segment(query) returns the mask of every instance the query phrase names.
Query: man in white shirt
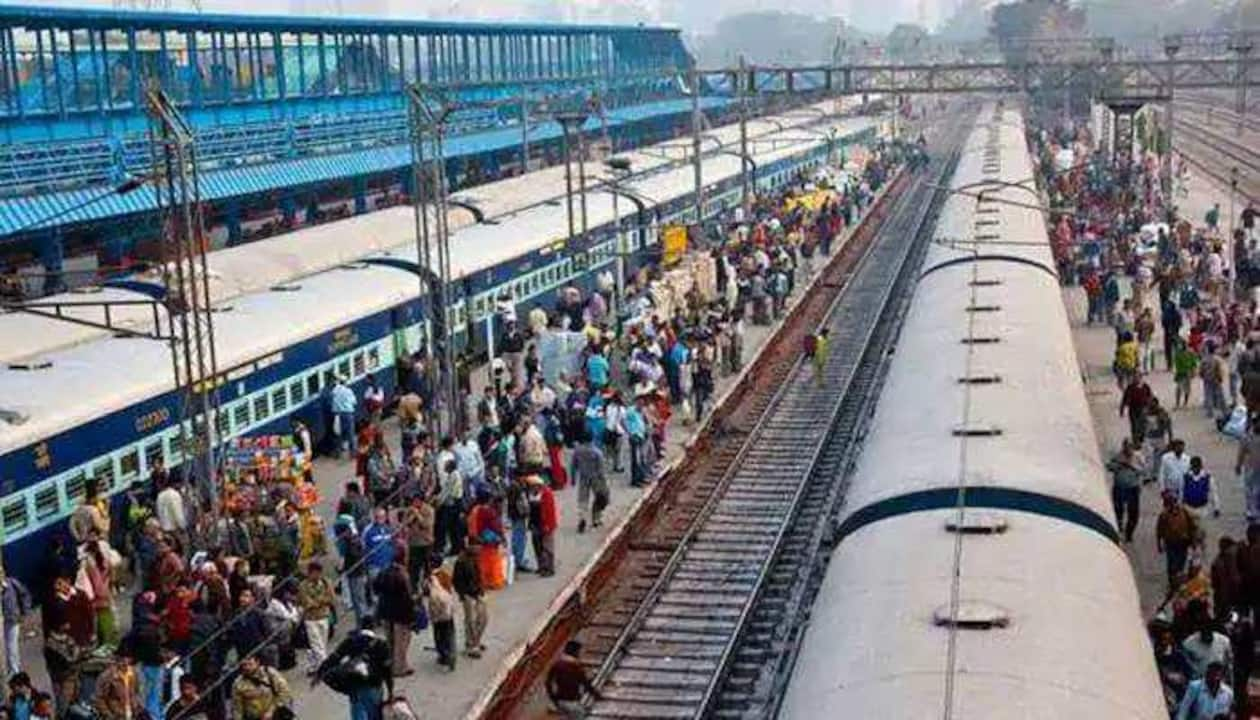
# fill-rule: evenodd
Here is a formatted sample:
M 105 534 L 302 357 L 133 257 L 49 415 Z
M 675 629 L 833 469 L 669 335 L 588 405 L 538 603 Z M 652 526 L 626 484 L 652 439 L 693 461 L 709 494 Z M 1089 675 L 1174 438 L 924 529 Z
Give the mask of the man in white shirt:
M 1192 681 L 1188 687 L 1176 714 L 1176 720 L 1215 720 L 1220 717 L 1231 717 L 1234 698 L 1233 690 L 1223 682 L 1225 667 L 1220 663 L 1210 663 L 1204 678 Z
M 1227 673 L 1232 673 L 1232 647 L 1228 637 L 1205 624 L 1203 628 L 1185 639 L 1182 643 L 1182 650 L 1191 679 L 1200 679 L 1205 677 L 1211 664 L 1221 664 Z
M 187 550 L 187 516 L 184 504 L 184 499 L 180 489 L 180 481 L 178 477 L 173 475 L 167 486 L 158 493 L 156 500 L 156 512 L 159 525 L 164 532 L 176 536 L 180 541 L 183 549 Z
M 1186 454 L 1184 440 L 1174 438 L 1169 445 L 1169 450 L 1161 456 L 1159 475 L 1162 491 L 1171 491 L 1180 501 L 1182 489 L 1183 479 L 1190 468 L 1190 457 Z

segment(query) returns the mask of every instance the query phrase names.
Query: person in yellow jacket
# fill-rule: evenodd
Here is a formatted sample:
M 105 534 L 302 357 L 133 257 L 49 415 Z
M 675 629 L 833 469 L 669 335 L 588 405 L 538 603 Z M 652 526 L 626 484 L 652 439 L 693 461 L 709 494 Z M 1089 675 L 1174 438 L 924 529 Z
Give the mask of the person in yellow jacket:
M 1116 348 L 1113 366 L 1119 389 L 1123 391 L 1138 369 L 1140 349 L 1137 341 L 1133 334 L 1126 332 L 1121 338 Z
M 327 542 L 324 522 L 318 515 L 309 508 L 303 508 L 299 513 L 299 562 L 305 562 L 322 557 L 327 553 Z

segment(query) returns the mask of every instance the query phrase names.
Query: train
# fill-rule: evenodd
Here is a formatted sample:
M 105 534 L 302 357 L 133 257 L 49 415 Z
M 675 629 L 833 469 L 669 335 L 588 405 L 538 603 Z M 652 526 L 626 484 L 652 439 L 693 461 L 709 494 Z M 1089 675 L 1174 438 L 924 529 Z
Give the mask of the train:
M 210 262 L 221 409 L 215 420 L 218 439 L 288 432 L 295 417 L 304 420 L 317 441 L 331 430 L 324 392 L 337 376 L 346 377 L 358 391 L 370 376 L 388 393 L 396 389 L 395 359 L 425 347 L 435 323 L 419 288 L 423 275 L 415 248 L 415 219 L 409 208 L 395 208 L 291 233 L 267 246 L 248 246 L 215 253 Z M 89 480 L 106 496 L 113 496 L 147 475 L 159 460 L 174 468 L 184 460 L 180 440 L 181 400 L 174 387 L 167 343 L 145 336 L 146 310 L 123 308 L 115 331 L 14 314 L 0 316 L 0 335 L 9 338 L 0 370 L 0 519 L 6 568 L 20 578 L 33 578 L 53 536 L 84 497 Z M 532 179 L 518 178 L 471 191 L 482 198 L 455 195 L 453 205 L 469 215 L 451 235 L 452 277 L 457 278 L 445 319 L 457 347 L 472 349 L 486 337 L 479 329 L 495 322 L 497 304 L 507 295 L 520 313 L 553 301 L 557 289 L 571 284 L 587 290 L 620 259 L 628 273 L 660 254 L 662 228 L 694 219 L 693 168 L 671 152 L 676 142 L 630 153 L 637 173 L 610 187 L 593 183 L 586 202 L 587 230 L 570 245 L 562 176 L 550 168 Z M 759 122 L 761 141 L 750 147 L 752 182 L 759 193 L 773 191 L 856 144 L 871 144 L 882 131 L 879 119 L 801 112 Z M 732 130 L 724 128 L 706 134 L 710 153 L 702 157 L 706 217 L 739 203 L 742 158 L 725 148 Z M 67 295 L 71 298 L 157 299 L 165 291 L 155 279 L 136 276 Z M 372 246 L 356 256 L 344 245 Z M 313 263 L 332 264 L 314 271 Z
M 780 701 L 779 716 L 788 720 L 820 717 L 822 707 L 854 718 L 1052 718 L 1165 720 L 1167 715 L 1131 567 L 1122 548 L 1050 246 L 1020 110 L 988 104 L 965 143 L 895 348 L 887 363 L 885 382 L 836 517 L 836 538 Z

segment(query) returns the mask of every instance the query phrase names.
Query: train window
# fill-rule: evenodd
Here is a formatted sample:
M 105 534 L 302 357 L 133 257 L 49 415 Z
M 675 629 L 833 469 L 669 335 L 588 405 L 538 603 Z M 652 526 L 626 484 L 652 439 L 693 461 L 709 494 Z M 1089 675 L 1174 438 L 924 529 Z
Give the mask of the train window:
M 160 439 L 151 442 L 145 446 L 144 452 L 145 464 L 145 468 L 150 471 L 155 468 L 156 464 L 163 459 L 162 441 Z
M 253 399 L 253 410 L 255 422 L 260 423 L 267 419 L 270 415 L 270 411 L 267 394 L 261 393 Z
M 4 530 L 8 533 L 19 531 L 25 528 L 28 522 L 28 517 L 25 496 L 11 502 L 3 507 L 3 520 Z
M 327 388 L 335 384 L 337 374 L 331 367 L 323 371 L 322 382 L 324 388 Z
M 318 394 L 320 390 L 320 376 L 318 372 L 315 372 L 308 376 L 306 380 L 306 394 L 309 396 L 314 396 Z
M 304 386 L 301 380 L 290 383 L 289 388 L 289 399 L 291 405 L 296 406 L 303 402 L 305 397 Z
M 86 493 L 86 476 L 84 472 L 80 471 L 69 477 L 65 482 L 65 495 L 69 503 L 74 504 L 82 498 Z
M 115 473 L 114 466 L 112 458 L 108 458 L 95 464 L 92 469 L 92 475 L 99 493 L 107 493 L 112 489 Z
M 119 476 L 125 479 L 130 479 L 136 477 L 140 474 L 140 449 L 134 445 L 133 448 L 122 454 L 119 459 Z
M 369 371 L 375 371 L 381 367 L 381 361 L 380 348 L 375 346 L 369 348 L 366 353 L 367 367 Z
M 216 431 L 220 438 L 228 437 L 231 433 L 230 418 L 226 410 L 220 409 L 216 415 Z
M 180 434 L 176 433 L 167 438 L 167 452 L 168 462 L 172 465 L 176 465 L 182 461 L 183 454 L 182 449 L 182 439 Z
M 234 406 L 232 414 L 234 424 L 238 430 L 243 431 L 250 423 L 250 409 L 248 401 L 241 401 Z
M 37 520 L 44 520 L 56 514 L 60 509 L 60 499 L 55 485 L 49 485 L 34 493 L 34 498 L 35 512 Z
M 360 351 L 355 354 L 353 358 L 353 369 L 355 377 L 362 376 L 365 372 L 365 359 L 364 352 Z
M 278 414 L 285 411 L 288 404 L 287 402 L 288 396 L 285 389 L 282 387 L 272 391 L 271 396 L 271 402 L 273 411 Z
M 348 378 L 352 377 L 351 372 L 351 360 L 347 358 L 339 362 L 337 366 L 337 374 L 343 378 Z

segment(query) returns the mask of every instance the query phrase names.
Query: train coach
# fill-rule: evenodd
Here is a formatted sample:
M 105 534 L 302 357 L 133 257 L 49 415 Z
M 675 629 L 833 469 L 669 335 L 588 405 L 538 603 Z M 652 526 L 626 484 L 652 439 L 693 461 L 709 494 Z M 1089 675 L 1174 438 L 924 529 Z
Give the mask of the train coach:
M 964 148 L 899 339 L 871 425 L 839 512 L 838 540 L 816 598 L 781 706 L 781 717 L 793 720 L 834 715 L 858 718 L 1054 718 L 1163 720 L 1167 718 L 1130 566 L 1120 544 L 1043 218 L 1039 206 L 1020 113 L 988 107 Z
M 413 236 L 414 212 L 410 206 L 395 206 L 332 222 L 314 225 L 261 241 L 208 252 L 209 293 L 213 304 L 258 291 L 391 249 Z M 19 360 L 108 335 L 110 331 L 91 325 L 104 319 L 101 309 L 74 304 L 124 301 L 143 302 L 162 292 L 161 278 L 155 269 L 107 279 L 98 286 L 81 288 L 42 299 L 45 303 L 61 303 L 60 312 L 71 320 L 85 320 L 90 323 L 52 322 L 47 318 L 25 313 L 0 313 L 0 364 Z M 564 168 L 562 164 L 463 190 L 451 196 L 447 225 L 455 231 L 477 223 L 499 224 L 502 218 L 529 207 L 548 202 L 564 197 Z M 811 132 L 832 107 L 831 102 L 799 107 L 747 121 L 747 135 L 754 151 L 764 143 L 775 144 L 791 130 Z M 678 139 L 641 147 L 619 155 L 631 162 L 635 174 L 657 173 L 684 160 L 690 151 L 690 139 Z M 143 305 L 112 307 L 109 325 L 123 332 L 150 329 L 154 323 L 152 309 Z M 735 152 L 741 134 L 738 123 L 709 129 L 702 136 L 702 150 L 708 154 Z M 585 166 L 592 186 L 608 178 L 606 168 L 593 162 Z M 628 200 L 625 210 L 633 210 Z
M 183 460 L 178 423 L 180 401 L 173 390 L 167 345 L 153 339 L 99 333 L 74 345 L 9 360 L 0 371 L 0 522 L 7 566 L 20 577 L 33 576 L 49 536 L 83 498 L 89 480 L 110 496 L 147 474 L 159 459 L 171 468 Z M 215 422 L 220 439 L 287 431 L 294 416 L 304 419 L 318 439 L 328 431 L 324 392 L 337 375 L 360 385 L 370 376 L 389 391 L 395 385 L 394 360 L 423 346 L 433 324 L 428 307 L 417 296 L 422 271 L 414 248 L 414 221 L 396 222 L 397 247 L 258 291 L 228 296 L 214 304 L 221 410 Z M 458 287 L 445 315 L 457 346 L 478 342 L 480 325 L 493 319 L 496 299 L 509 295 L 520 313 L 553 299 L 555 290 L 569 283 L 586 288 L 617 260 L 617 223 L 629 239 L 625 260 L 631 267 L 660 251 L 656 230 L 666 223 L 688 221 L 693 210 L 691 167 L 663 163 L 658 170 L 625 181 L 616 214 L 612 195 L 607 190 L 591 191 L 587 205 L 589 231 L 576 246 L 567 246 L 567 214 L 562 202 L 551 200 L 462 227 L 452 234 L 452 264 Z M 753 149 L 754 183 L 761 192 L 776 189 L 846 145 L 873 141 L 879 124 L 874 120 L 821 118 L 809 125 L 815 133 L 789 126 L 777 132 L 778 140 Z M 707 216 L 739 201 L 741 158 L 732 154 L 714 154 L 703 159 Z M 101 292 L 161 292 L 138 285 Z M 332 237 L 329 225 L 308 229 Z

